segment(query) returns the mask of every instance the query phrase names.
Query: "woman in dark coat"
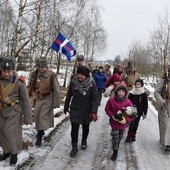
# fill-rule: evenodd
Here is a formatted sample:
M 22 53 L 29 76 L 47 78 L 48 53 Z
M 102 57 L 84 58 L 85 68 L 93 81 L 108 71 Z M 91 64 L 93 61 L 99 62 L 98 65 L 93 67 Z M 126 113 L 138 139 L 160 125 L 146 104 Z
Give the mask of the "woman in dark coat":
M 99 96 L 96 85 L 90 77 L 89 74 L 89 69 L 84 66 L 80 66 L 77 71 L 77 75 L 75 75 L 70 84 L 67 94 L 64 107 L 64 113 L 70 112 L 71 130 L 72 150 L 71 149 L 70 155 L 71 157 L 75 157 L 77 153 L 78 149 L 77 147 L 78 139 L 79 126 L 82 125 L 82 136 L 81 147 L 82 149 L 86 149 L 87 145 L 87 139 L 89 132 L 89 126 L 91 121 L 96 121 L 97 119 L 97 111 L 99 103 Z

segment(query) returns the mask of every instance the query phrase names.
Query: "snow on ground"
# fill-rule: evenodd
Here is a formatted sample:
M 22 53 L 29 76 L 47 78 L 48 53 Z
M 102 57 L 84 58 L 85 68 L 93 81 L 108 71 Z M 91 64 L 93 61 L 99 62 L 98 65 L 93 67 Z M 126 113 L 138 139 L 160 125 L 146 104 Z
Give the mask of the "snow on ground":
M 163 147 L 159 143 L 159 133 L 158 126 L 157 113 L 153 106 L 149 103 L 148 117 L 144 120 L 141 120 L 140 125 L 137 136 L 137 141 L 133 143 L 125 143 L 126 132 L 122 140 L 120 145 L 118 158 L 116 162 L 112 162 L 110 159 L 112 153 L 111 144 L 110 128 L 109 124 L 108 119 L 104 111 L 104 107 L 107 99 L 103 99 L 102 104 L 99 108 L 99 118 L 98 122 L 91 124 L 89 137 L 88 140 L 88 147 L 85 151 L 80 149 L 81 137 L 81 130 L 79 136 L 79 150 L 76 158 L 70 158 L 69 153 L 71 149 L 70 132 L 70 126 L 66 131 L 47 158 L 44 164 L 39 165 L 36 169 L 47 170 L 50 168 L 52 170 L 88 170 L 101 170 L 99 169 L 112 170 L 112 169 L 121 170 L 126 169 L 131 170 L 135 169 L 144 170 L 161 170 L 159 169 L 169 170 L 170 166 L 170 154 L 166 154 Z
M 79 142 L 79 150 L 77 156 L 74 158 L 70 158 L 69 155 L 71 148 L 70 125 L 70 121 L 65 121 L 61 127 L 62 128 L 57 129 L 57 133 L 51 138 L 51 141 L 46 141 L 43 139 L 42 147 L 35 147 L 34 145 L 36 138 L 35 124 L 31 125 L 23 125 L 23 140 L 34 144 L 27 149 L 29 150 L 23 150 L 18 156 L 18 163 L 14 166 L 9 166 L 9 157 L 7 160 L 0 162 L 0 170 L 12 170 L 16 169 L 31 170 L 81 170 L 124 170 L 166 170 L 170 170 L 170 153 L 165 153 L 164 148 L 159 142 L 159 134 L 157 112 L 153 106 L 151 102 L 149 102 L 148 116 L 145 120 L 141 120 L 140 123 L 137 135 L 137 141 L 133 143 L 126 143 L 125 140 L 127 133 L 127 129 L 120 144 L 120 146 L 117 161 L 115 162 L 111 161 L 110 158 L 112 153 L 111 136 L 110 134 L 111 130 L 108 118 L 104 110 L 108 98 L 103 98 L 101 104 L 98 111 L 99 119 L 96 123 L 92 122 L 90 126 L 90 131 L 88 141 L 88 146 L 86 150 L 80 150 L 81 138 L 81 129 L 80 127 Z M 55 118 L 55 127 L 59 124 L 66 118 L 68 118 L 68 115 L 61 114 L 61 116 Z M 18 168 L 22 163 L 28 161 L 33 158 L 37 159 L 31 162 L 29 166 Z M 151 92 L 150 95 L 153 96 L 153 86 L 146 84 L 147 89 Z M 45 137 L 48 137 L 49 134 L 54 131 L 54 128 L 50 128 L 49 130 L 45 132 Z M 54 109 L 55 113 L 62 112 L 63 106 L 58 109 Z M 2 148 L 0 148 L 0 154 L 2 154 Z

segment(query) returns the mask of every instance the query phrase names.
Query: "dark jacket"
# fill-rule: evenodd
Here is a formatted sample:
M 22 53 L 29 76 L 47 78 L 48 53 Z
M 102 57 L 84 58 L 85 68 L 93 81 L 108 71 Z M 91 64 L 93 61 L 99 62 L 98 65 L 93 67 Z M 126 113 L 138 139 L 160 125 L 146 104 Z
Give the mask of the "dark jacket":
M 92 82 L 92 86 L 90 87 L 86 93 L 86 95 L 84 95 L 78 92 L 79 91 L 74 89 L 74 84 L 72 81 L 67 92 L 64 108 L 65 112 L 66 111 L 70 110 L 70 121 L 75 123 L 82 124 L 88 124 L 91 122 L 90 115 L 92 112 L 97 113 L 97 111 L 99 103 L 99 95 L 97 89 L 97 88 L 94 82 Z
M 143 115 L 141 114 L 147 115 L 148 103 L 147 94 L 145 93 L 139 94 L 141 95 L 136 95 L 131 93 L 130 92 L 128 96 L 129 100 L 133 103 L 132 104 L 136 106 L 137 108 L 138 115 Z

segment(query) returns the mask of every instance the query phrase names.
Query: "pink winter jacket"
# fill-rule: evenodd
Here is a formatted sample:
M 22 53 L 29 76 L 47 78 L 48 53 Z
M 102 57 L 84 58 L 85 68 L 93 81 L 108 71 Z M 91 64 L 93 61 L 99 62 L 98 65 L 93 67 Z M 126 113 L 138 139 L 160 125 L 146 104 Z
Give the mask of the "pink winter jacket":
M 114 129 L 123 130 L 128 127 L 129 121 L 130 123 L 133 119 L 132 117 L 128 116 L 125 117 L 127 123 L 126 124 L 122 124 L 117 121 L 116 121 L 111 117 L 124 107 L 131 106 L 132 106 L 132 105 L 131 101 L 127 98 L 123 101 L 116 101 L 114 97 L 111 97 L 107 102 L 105 109 L 106 113 L 110 118 L 110 124 L 113 130 Z

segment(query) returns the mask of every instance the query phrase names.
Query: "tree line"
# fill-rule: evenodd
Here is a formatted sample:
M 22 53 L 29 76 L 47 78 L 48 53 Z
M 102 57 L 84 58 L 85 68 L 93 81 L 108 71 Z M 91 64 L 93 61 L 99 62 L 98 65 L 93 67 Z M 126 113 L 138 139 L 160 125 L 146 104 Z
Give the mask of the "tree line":
M 136 67 L 138 72 L 140 72 L 143 76 L 147 76 L 151 75 L 155 78 L 157 79 L 161 77 L 164 73 L 164 58 L 167 58 L 166 65 L 170 64 L 170 19 L 168 15 L 168 11 L 164 8 L 164 13 L 161 15 L 157 17 L 157 19 L 156 26 L 150 31 L 149 35 L 150 35 L 147 41 L 143 43 L 139 41 L 134 41 L 129 45 L 129 49 L 127 49 L 127 53 L 122 55 L 118 55 L 115 57 L 114 64 L 118 63 L 122 63 L 125 65 L 127 64 L 127 60 L 131 60 L 134 61 Z
M 29 42 L 21 52 L 17 58 L 19 64 L 23 58 L 33 66 L 35 59 L 45 54 L 50 46 L 54 40 L 58 32 L 62 32 L 71 42 L 76 49 L 78 54 L 84 55 L 87 61 L 93 61 L 96 55 L 98 55 L 105 49 L 106 45 L 106 33 L 103 27 L 101 19 L 101 11 L 98 5 L 96 0 L 30 0 L 2 0 L 0 4 L 0 16 L 1 14 L 0 22 L 0 34 L 1 32 L 0 41 L 0 52 L 1 56 L 13 56 L 18 47 L 28 40 L 30 40 Z M 56 63 L 61 63 L 61 55 L 57 54 L 53 51 L 49 49 L 48 58 L 49 61 L 57 60 Z

